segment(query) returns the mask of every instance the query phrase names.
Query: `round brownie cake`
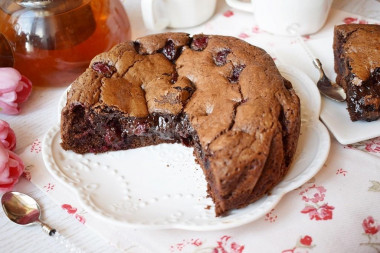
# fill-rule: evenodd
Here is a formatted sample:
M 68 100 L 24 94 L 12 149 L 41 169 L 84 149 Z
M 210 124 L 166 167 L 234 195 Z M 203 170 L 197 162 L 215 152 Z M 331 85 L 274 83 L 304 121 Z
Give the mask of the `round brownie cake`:
M 300 128 L 300 102 L 290 82 L 282 77 L 272 59 L 264 50 L 233 37 L 199 34 L 192 37 L 184 33 L 164 33 L 143 37 L 136 40 L 119 44 L 109 51 L 95 57 L 88 68 L 72 85 L 67 95 L 67 105 L 62 109 L 61 122 L 62 148 L 79 153 L 96 153 L 114 150 L 123 150 L 163 143 L 182 143 L 187 146 L 194 147 L 195 158 L 202 168 L 208 184 L 208 192 L 215 204 L 216 216 L 225 215 L 229 210 L 243 207 L 267 194 L 284 176 L 288 170 L 296 149 Z

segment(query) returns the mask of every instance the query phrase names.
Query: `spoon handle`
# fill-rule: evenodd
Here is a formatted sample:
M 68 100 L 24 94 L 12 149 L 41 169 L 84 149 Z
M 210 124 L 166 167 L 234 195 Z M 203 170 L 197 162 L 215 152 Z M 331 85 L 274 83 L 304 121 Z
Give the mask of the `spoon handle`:
M 298 41 L 305 51 L 309 57 L 312 61 L 314 66 L 318 69 L 320 70 L 321 68 L 321 64 L 320 62 L 315 56 L 310 49 L 306 44 L 302 37 L 299 35 L 298 34 L 297 39 Z
M 320 74 L 320 78 L 323 78 L 321 77 L 325 76 L 324 69 L 323 71 L 322 64 L 318 58 L 315 58 L 313 61 L 314 66 L 319 70 Z
M 41 222 L 41 226 L 42 230 L 50 236 L 53 236 L 56 232 L 56 230 L 52 228 L 48 225 L 44 223 Z
M 54 229 L 52 228 L 48 225 L 39 220 L 37 221 L 41 226 L 42 230 L 50 236 L 51 236 L 68 250 L 68 252 L 82 253 L 83 252 L 82 250 L 78 248 L 73 244 L 66 238 Z
M 68 252 L 83 253 L 83 251 L 77 247 L 66 238 L 58 232 L 56 232 L 54 236 L 54 239 L 57 241 L 68 250 L 66 251 Z

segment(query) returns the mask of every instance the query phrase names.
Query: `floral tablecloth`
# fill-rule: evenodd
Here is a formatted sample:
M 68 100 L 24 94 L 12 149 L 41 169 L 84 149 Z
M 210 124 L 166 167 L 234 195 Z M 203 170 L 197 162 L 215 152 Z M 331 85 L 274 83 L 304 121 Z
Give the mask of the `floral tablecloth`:
M 207 232 L 174 230 L 149 230 L 118 228 L 98 220 L 87 213 L 80 205 L 75 197 L 59 182 L 50 177 L 44 169 L 41 152 L 41 140 L 38 139 L 21 155 L 27 166 L 25 177 L 30 180 L 60 204 L 61 208 L 71 215 L 80 222 L 97 231 L 118 248 L 135 252 L 240 252 L 254 252 L 258 249 L 263 252 L 380 252 L 380 137 L 356 144 L 343 146 L 333 140 L 329 157 L 320 172 L 303 186 L 287 194 L 278 205 L 260 219 L 256 221 L 237 228 L 220 231 Z
M 189 231 L 173 229 L 163 230 L 130 229 L 113 226 L 92 216 L 82 208 L 74 194 L 48 174 L 44 166 L 41 153 L 41 138 L 37 139 L 20 154 L 26 165 L 25 177 L 58 203 L 61 208 L 79 222 L 95 231 L 117 248 L 125 252 L 211 252 L 220 253 L 231 252 L 235 253 L 252 252 L 380 252 L 380 138 L 343 146 L 333 139 L 329 156 L 321 171 L 301 187 L 285 195 L 278 205 L 258 220 L 236 228 L 217 231 Z M 278 63 L 295 63 L 291 53 L 295 43 L 293 39 L 273 36 L 262 31 L 257 27 L 249 14 L 241 13 L 231 9 L 225 8 L 208 22 L 200 27 L 185 30 L 190 33 L 222 34 L 235 36 L 266 49 Z M 332 10 L 328 23 L 320 33 L 305 38 L 305 40 L 332 40 L 332 25 L 340 23 L 373 23 L 374 21 L 340 11 Z M 301 69 L 315 79 L 315 71 L 312 66 L 303 66 L 303 63 L 298 63 Z M 331 48 L 321 47 L 319 52 L 332 52 Z M 288 50 L 286 55 L 284 48 Z

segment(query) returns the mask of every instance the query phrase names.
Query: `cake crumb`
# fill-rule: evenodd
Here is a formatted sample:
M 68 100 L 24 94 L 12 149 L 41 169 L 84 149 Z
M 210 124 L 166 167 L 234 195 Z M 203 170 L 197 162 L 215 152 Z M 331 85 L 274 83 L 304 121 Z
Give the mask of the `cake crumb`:
M 205 208 L 206 210 L 210 210 L 211 209 L 211 205 L 207 205 Z

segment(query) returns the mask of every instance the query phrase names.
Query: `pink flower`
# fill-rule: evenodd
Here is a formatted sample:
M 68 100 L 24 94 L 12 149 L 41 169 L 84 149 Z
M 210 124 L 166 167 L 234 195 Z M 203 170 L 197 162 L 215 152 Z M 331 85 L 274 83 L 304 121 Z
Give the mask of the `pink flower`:
M 317 203 L 324 200 L 325 196 L 326 189 L 322 186 L 317 186 L 313 185 L 300 193 L 301 196 L 302 194 L 302 200 L 304 200 L 305 202 L 309 202 Z
M 326 203 L 319 207 L 310 206 L 306 206 L 301 212 L 302 213 L 308 213 L 311 220 L 313 219 L 318 220 L 328 220 L 332 219 L 333 214 L 332 210 L 334 210 L 334 206 L 330 206 Z
M 0 68 L 0 112 L 8 114 L 18 114 L 20 111 L 19 104 L 25 102 L 31 93 L 32 85 L 31 81 L 25 77 L 20 74 L 16 69 L 12 68 Z
M 80 223 L 85 224 L 86 220 L 84 217 L 78 214 L 75 214 L 75 217 Z
M 300 243 L 306 246 L 310 246 L 312 242 L 312 238 L 309 236 L 308 235 L 304 236 L 304 237 L 300 239 Z
M 377 224 L 372 216 L 368 216 L 367 218 L 363 220 L 362 226 L 366 234 L 370 234 L 373 235 L 377 233 L 380 229 L 380 225 Z
M 6 191 L 11 190 L 16 183 L 17 183 L 20 176 L 23 173 L 24 169 L 24 165 L 22 161 L 16 154 L 11 151 L 7 149 L 0 142 L 0 191 Z
M 258 26 L 254 26 L 252 29 L 252 32 L 255 33 L 260 33 L 260 28 Z
M 244 33 L 241 33 L 237 36 L 240 38 L 245 39 L 251 37 L 249 35 L 243 32 Z
M 0 120 L 0 143 L 2 143 L 4 147 L 5 148 L 13 151 L 16 145 L 16 139 L 14 131 L 11 129 L 9 125 L 6 121 Z
M 230 10 L 228 10 L 224 12 L 223 15 L 223 16 L 228 17 L 230 17 L 234 15 L 234 12 Z
M 283 250 L 282 253 L 294 253 L 295 248 L 293 249 L 291 249 Z
M 202 241 L 200 241 L 200 239 L 193 240 L 192 238 L 192 243 L 191 244 L 198 247 L 202 245 Z
M 213 249 L 213 253 L 243 253 L 245 247 L 244 245 L 240 245 L 235 242 L 230 242 L 231 236 L 225 236 L 227 235 L 220 237 L 220 241 L 217 241 L 218 246 Z
M 345 24 L 349 24 L 353 23 L 357 21 L 357 18 L 350 17 L 346 17 L 343 21 Z
M 369 152 L 376 153 L 380 153 L 380 138 L 376 138 L 376 139 L 371 140 L 367 143 L 366 144 L 365 150 L 367 150 Z
M 73 207 L 69 204 L 62 204 L 61 207 L 66 210 L 69 214 L 73 214 L 76 213 L 77 209 L 78 208 Z

